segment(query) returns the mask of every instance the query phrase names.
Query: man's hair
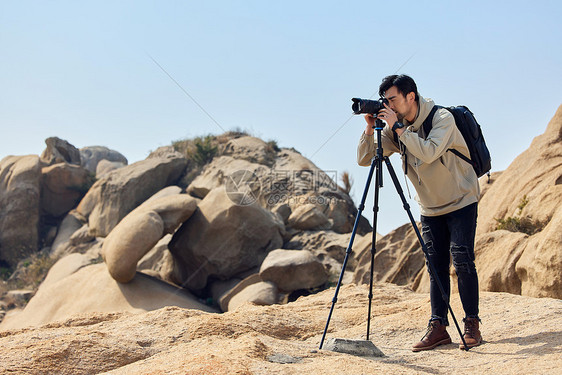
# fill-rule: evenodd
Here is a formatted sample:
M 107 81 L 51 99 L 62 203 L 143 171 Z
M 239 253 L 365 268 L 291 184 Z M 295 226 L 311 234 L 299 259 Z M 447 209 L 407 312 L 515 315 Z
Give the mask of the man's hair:
M 383 79 L 381 84 L 379 87 L 379 94 L 382 98 L 385 92 L 393 86 L 397 87 L 398 92 L 405 96 L 410 92 L 414 92 L 415 96 L 415 101 L 419 103 L 419 96 L 417 91 L 417 87 L 415 81 L 410 77 L 406 75 L 389 75 Z

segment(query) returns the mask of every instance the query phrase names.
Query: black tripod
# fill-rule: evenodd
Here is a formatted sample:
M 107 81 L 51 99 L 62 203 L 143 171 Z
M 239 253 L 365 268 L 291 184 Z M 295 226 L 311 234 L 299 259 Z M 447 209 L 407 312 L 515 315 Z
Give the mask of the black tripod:
M 388 157 L 383 155 L 383 151 L 381 138 L 381 133 L 384 127 L 384 123 L 380 119 L 376 119 L 375 126 L 377 141 L 376 155 L 372 160 L 366 184 L 355 221 L 350 240 L 346 253 L 328 317 L 319 348 L 322 348 L 337 298 L 349 257 L 351 253 L 360 217 L 364 209 L 366 199 L 374 171 L 376 172 L 375 183 L 375 189 L 373 213 L 373 234 L 371 252 L 371 258 L 368 314 L 366 340 L 369 340 L 371 311 L 373 291 L 374 258 L 376 251 L 376 237 L 377 219 L 379 207 L 379 193 L 380 187 L 383 187 L 382 170 L 384 160 L 392 180 L 408 215 L 412 226 L 420 243 L 428 265 L 429 271 L 434 278 L 439 288 L 443 299 L 446 303 L 453 320 L 466 350 L 469 349 L 462 334 L 459 326 L 449 302 L 449 297 L 445 290 L 429 257 L 427 247 L 418 229 L 395 172 Z

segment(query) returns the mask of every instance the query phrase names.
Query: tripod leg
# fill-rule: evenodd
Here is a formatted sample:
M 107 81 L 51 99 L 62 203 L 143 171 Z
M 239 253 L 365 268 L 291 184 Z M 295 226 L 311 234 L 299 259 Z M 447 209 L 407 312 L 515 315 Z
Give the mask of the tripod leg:
M 443 286 L 437 275 L 437 273 L 434 266 L 430 260 L 428 253 L 427 247 L 418 229 L 410 209 L 410 207 L 405 198 L 404 194 L 397 177 L 388 157 L 384 157 L 384 160 L 400 198 L 407 213 L 413 228 L 419 241 L 428 264 L 429 271 L 435 280 L 441 293 L 443 299 L 446 303 L 453 320 L 466 350 L 468 350 L 468 347 L 461 332 L 461 330 L 449 302 L 449 297 L 445 291 Z
M 370 332 L 370 326 L 372 306 L 374 277 L 374 259 L 376 252 L 376 232 L 378 215 L 379 205 L 379 195 L 380 187 L 382 187 L 382 156 L 380 156 L 376 162 L 375 189 L 374 197 L 373 214 L 373 228 L 372 237 L 370 267 L 370 278 L 368 300 L 367 330 L 366 335 L 366 340 L 369 340 Z
M 338 294 L 341 286 L 344 274 L 352 248 L 361 215 L 364 209 L 366 200 L 372 177 L 377 165 L 382 165 L 382 161 L 378 158 L 373 158 L 362 197 L 355 220 L 348 246 L 346 250 L 346 255 L 342 264 L 342 268 L 332 301 L 332 303 L 326 324 L 320 343 L 319 349 L 322 349 L 323 345 L 330 321 L 337 299 Z

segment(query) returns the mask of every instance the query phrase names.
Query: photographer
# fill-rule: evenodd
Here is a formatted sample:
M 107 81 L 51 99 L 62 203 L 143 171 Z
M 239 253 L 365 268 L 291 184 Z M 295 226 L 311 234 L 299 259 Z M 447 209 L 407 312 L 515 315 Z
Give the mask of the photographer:
M 454 149 L 469 157 L 469 152 L 463 137 L 455 124 L 453 116 L 445 109 L 439 108 L 433 116 L 431 132 L 425 135 L 422 125 L 434 106 L 433 101 L 419 96 L 414 80 L 407 75 L 392 75 L 384 78 L 379 88 L 379 95 L 389 101 L 377 114 L 378 118 L 386 122 L 381 138 L 385 157 L 396 152 L 401 154 L 404 171 L 415 187 L 421 212 L 422 235 L 428 249 L 427 253 L 446 292 L 450 296 L 449 268 L 451 255 L 457 276 L 459 293 L 465 313 L 464 324 L 464 338 L 468 348 L 480 345 L 482 340 L 479 328 L 478 306 L 479 298 L 477 273 L 474 262 L 474 244 L 479 194 L 478 178 L 471 165 L 447 150 Z M 431 315 L 426 333 L 421 340 L 412 347 L 413 351 L 429 350 L 441 345 L 451 343 L 451 339 L 445 328 L 449 325 L 447 305 L 434 278 L 430 273 Z M 359 142 L 357 153 L 359 166 L 368 166 L 375 155 L 376 147 L 374 136 L 375 115 L 366 114 L 367 126 Z

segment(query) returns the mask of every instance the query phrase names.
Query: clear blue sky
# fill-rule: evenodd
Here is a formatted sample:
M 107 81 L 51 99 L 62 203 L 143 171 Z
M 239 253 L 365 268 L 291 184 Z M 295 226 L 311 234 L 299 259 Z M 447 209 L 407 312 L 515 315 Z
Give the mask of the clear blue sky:
M 301 1 L 255 1 L 0 1 L 0 159 L 8 155 L 41 154 L 46 137 L 58 136 L 78 147 L 103 145 L 123 153 L 131 163 L 145 158 L 150 151 L 179 139 L 240 128 L 266 140 L 276 140 L 281 147 L 294 147 L 325 171 L 349 171 L 355 182 L 352 193 L 356 201 L 360 198 L 369 169 L 356 166 L 356 145 L 365 123 L 360 116 L 351 116 L 351 97 L 367 98 L 376 93 L 382 77 L 398 71 L 413 76 L 421 94 L 443 105 L 467 104 L 476 114 L 492 152 L 494 170 L 503 170 L 541 133 L 562 101 L 562 6 L 560 1 L 353 1 Z M 408 221 L 389 178 L 381 195 L 378 231 L 383 234 Z M 368 200 L 364 216 L 371 217 L 372 198 Z M 184 92 L 192 96 L 214 120 L 202 111 Z M 182 88 L 177 85 L 152 59 L 162 66 Z M 400 174 L 399 160 L 395 155 L 393 163 Z M 415 217 L 419 213 L 412 199 Z

